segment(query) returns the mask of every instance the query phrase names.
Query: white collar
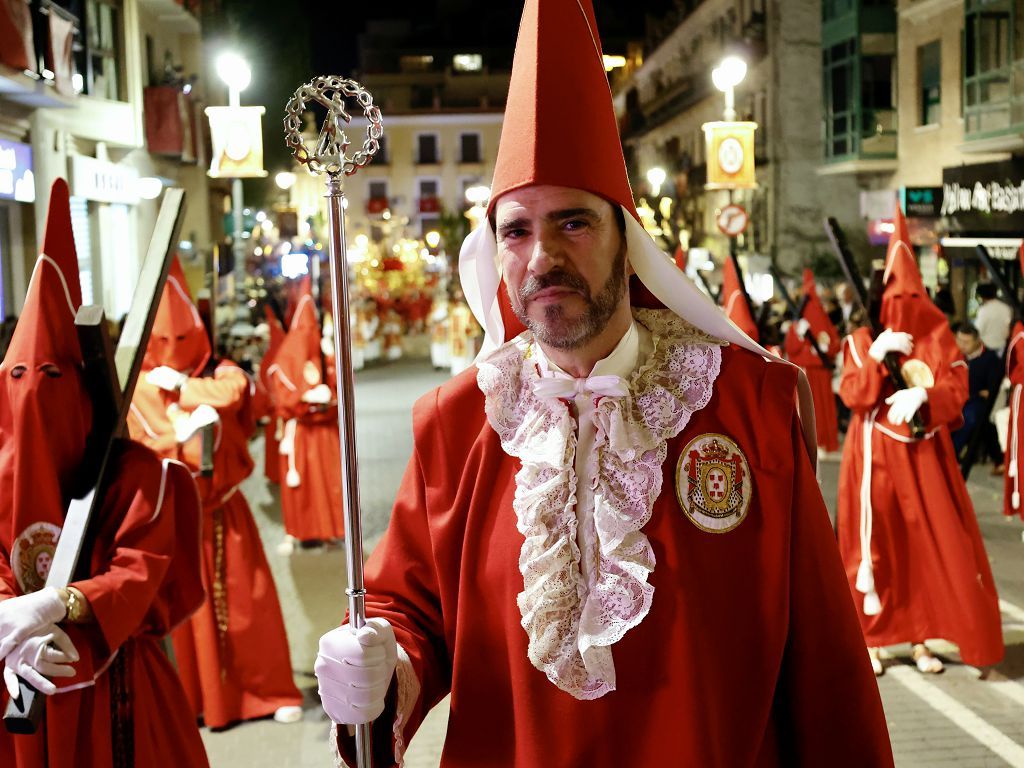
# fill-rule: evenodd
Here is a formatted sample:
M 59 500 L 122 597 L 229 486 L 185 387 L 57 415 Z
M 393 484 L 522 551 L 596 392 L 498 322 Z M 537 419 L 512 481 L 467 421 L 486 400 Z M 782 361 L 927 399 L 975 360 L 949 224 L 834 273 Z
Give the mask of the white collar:
M 637 366 L 640 344 L 639 335 L 635 320 L 631 320 L 629 327 L 610 354 L 596 363 L 589 376 L 608 375 L 615 375 L 627 379 Z M 539 344 L 534 344 L 534 352 L 541 377 L 555 376 L 559 375 L 575 379 L 546 356 Z

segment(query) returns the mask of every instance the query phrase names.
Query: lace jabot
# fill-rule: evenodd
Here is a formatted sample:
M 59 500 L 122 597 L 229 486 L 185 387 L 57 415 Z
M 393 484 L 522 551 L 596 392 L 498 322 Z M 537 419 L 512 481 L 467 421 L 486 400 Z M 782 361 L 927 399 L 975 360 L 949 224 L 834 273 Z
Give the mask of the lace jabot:
M 502 346 L 479 363 L 478 384 L 486 399 L 486 414 L 506 453 L 521 460 L 513 505 L 518 529 L 524 537 L 519 563 L 525 586 L 517 598 L 531 663 L 561 689 L 578 699 L 595 699 L 615 689 L 615 671 L 610 647 L 644 619 L 651 607 L 654 589 L 647 581 L 655 565 L 654 551 L 642 529 L 650 519 L 662 486 L 662 466 L 667 454 L 667 441 L 684 430 L 692 414 L 708 405 L 721 367 L 721 344 L 669 311 L 635 309 L 635 320 L 650 331 L 654 350 L 629 379 L 629 393 L 624 397 L 603 397 L 592 412 L 596 430 L 594 446 L 594 523 L 598 545 L 592 585 L 583 583 L 577 537 L 575 450 L 577 425 L 565 401 L 537 398 L 531 386 L 539 374 L 532 352 L 532 335 L 527 332 Z

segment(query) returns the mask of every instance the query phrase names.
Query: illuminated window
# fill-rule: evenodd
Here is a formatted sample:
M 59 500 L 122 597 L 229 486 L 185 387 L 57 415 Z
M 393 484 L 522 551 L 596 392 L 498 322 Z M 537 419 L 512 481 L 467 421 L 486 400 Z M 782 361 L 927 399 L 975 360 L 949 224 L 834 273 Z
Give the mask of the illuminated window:
M 453 67 L 456 72 L 477 72 L 483 69 L 482 55 L 478 54 L 456 54 L 453 58 Z

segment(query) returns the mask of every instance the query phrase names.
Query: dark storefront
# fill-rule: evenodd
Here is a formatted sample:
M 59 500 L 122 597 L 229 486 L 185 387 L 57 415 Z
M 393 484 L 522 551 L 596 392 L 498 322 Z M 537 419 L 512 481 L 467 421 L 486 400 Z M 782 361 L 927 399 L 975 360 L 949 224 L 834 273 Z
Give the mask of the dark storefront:
M 1022 282 L 1018 254 L 1024 230 L 1024 159 L 1014 158 L 1008 161 L 944 168 L 943 173 L 942 202 L 940 210 L 943 254 L 949 265 L 950 287 L 959 317 L 965 317 L 973 305 L 974 285 L 989 280 L 975 254 L 976 244 L 985 245 L 1011 287 L 1019 293 Z

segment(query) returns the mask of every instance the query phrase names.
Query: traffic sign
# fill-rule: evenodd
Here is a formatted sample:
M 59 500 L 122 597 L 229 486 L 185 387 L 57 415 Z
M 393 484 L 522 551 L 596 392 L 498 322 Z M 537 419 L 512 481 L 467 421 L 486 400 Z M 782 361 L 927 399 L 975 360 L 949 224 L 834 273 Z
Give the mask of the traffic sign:
M 749 222 L 749 217 L 747 212 L 742 206 L 734 204 L 730 204 L 721 209 L 716 218 L 716 222 L 719 229 L 723 234 L 729 237 L 735 237 L 743 233 L 747 227 Z

